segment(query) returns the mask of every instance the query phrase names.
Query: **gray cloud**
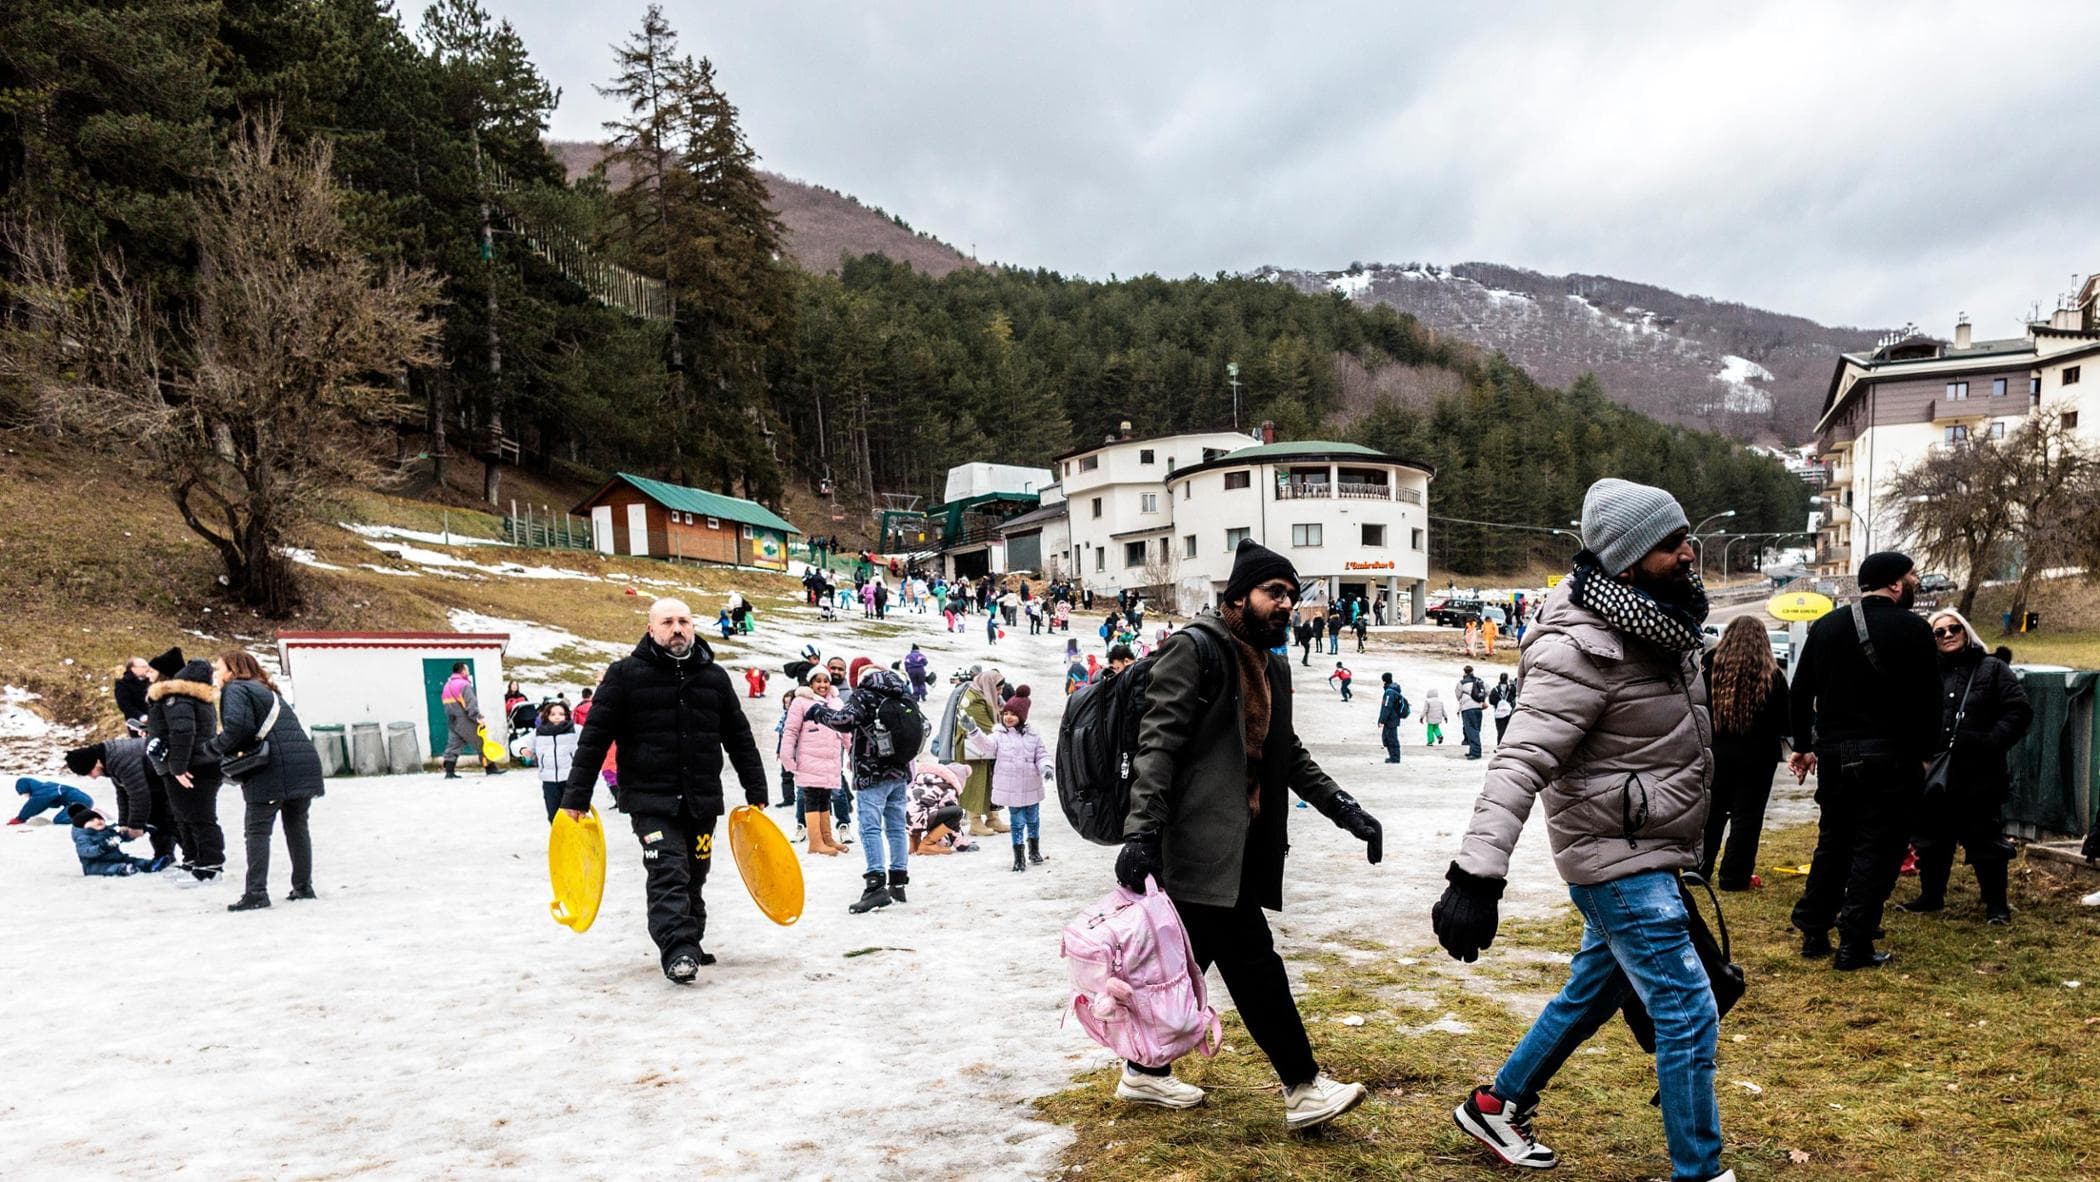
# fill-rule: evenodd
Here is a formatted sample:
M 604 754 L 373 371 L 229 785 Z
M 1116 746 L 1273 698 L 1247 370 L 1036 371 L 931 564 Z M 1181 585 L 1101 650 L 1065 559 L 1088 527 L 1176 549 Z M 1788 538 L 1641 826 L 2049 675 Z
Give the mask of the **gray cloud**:
M 1599 272 L 1844 323 L 1888 325 L 1912 319 L 1943 332 L 1966 309 L 1984 334 L 2013 333 L 2032 300 L 2052 301 L 2076 270 L 2100 269 L 2092 221 L 2100 179 L 2100 78 L 2088 56 L 2100 33 L 2100 5 L 2066 3 L 2019 5 L 1631 4 L 1402 5 L 869 3 L 823 2 L 706 6 L 674 0 L 665 7 L 687 50 L 712 57 L 767 168 L 854 194 L 987 259 L 1090 275 L 1209 274 L 1263 265 L 1339 267 L 1353 260 L 1493 261 L 1551 271 Z M 594 138 L 613 107 L 590 88 L 611 74 L 610 49 L 641 16 L 563 0 L 494 0 L 565 95 L 552 129 L 561 138 Z

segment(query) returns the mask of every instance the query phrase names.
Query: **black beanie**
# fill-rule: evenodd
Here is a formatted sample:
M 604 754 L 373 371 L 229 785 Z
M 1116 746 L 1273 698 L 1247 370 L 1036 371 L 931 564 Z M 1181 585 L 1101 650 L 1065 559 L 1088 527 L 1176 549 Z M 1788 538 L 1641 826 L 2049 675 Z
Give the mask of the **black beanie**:
M 104 761 L 106 752 L 105 744 L 96 743 L 80 748 L 67 751 L 63 757 L 66 767 L 76 776 L 86 777 L 91 775 L 96 765 Z
M 92 817 L 101 817 L 100 813 L 88 805 L 74 803 L 67 808 L 67 817 L 75 827 L 84 828 L 87 820 Z
M 148 661 L 148 665 L 163 679 L 171 679 L 181 672 L 186 663 L 183 652 L 179 647 L 173 647 Z
M 1236 550 L 1232 572 L 1221 598 L 1220 603 L 1230 603 L 1243 598 L 1256 587 L 1273 579 L 1282 578 L 1290 582 L 1295 592 L 1298 585 L 1297 571 L 1289 560 L 1249 538 L 1241 540 Z
M 1862 561 L 1858 571 L 1858 586 L 1863 591 L 1874 590 L 1892 585 L 1900 580 L 1913 569 L 1915 564 L 1910 557 L 1900 552 L 1886 551 L 1871 554 Z

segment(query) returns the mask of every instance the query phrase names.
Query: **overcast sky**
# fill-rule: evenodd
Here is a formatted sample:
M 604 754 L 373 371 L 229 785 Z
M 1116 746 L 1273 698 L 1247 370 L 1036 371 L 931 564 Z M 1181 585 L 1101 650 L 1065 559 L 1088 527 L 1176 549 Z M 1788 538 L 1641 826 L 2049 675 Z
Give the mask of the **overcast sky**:
M 2077 272 L 2100 271 L 2100 4 L 1563 4 L 1000 3 L 800 2 L 721 4 L 665 3 L 686 51 L 711 57 L 766 168 L 853 194 L 986 259 L 1094 276 L 1214 274 L 1271 264 L 1327 270 L 1362 261 L 1497 262 L 1551 272 L 1596 272 L 1841 323 L 1889 327 L 1911 319 L 1943 335 L 1965 309 L 1983 335 L 2013 335 L 2034 300 L 2049 306 Z M 644 6 L 557 0 L 486 0 L 515 23 L 563 98 L 551 134 L 595 139 L 613 106 L 592 89 L 611 75 L 611 45 L 637 26 Z

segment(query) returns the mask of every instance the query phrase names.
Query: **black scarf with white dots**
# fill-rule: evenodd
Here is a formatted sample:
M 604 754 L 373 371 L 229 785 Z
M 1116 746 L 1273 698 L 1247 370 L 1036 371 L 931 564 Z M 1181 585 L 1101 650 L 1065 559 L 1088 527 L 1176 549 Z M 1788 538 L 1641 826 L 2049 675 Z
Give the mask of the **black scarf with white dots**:
M 1644 639 L 1667 651 L 1680 652 L 1698 650 L 1703 644 L 1701 628 L 1708 614 L 1708 603 L 1700 577 L 1696 571 L 1691 574 L 1690 593 L 1683 604 L 1662 601 L 1647 592 L 1611 577 L 1587 551 L 1577 555 L 1570 578 L 1572 602 L 1603 617 L 1616 631 Z

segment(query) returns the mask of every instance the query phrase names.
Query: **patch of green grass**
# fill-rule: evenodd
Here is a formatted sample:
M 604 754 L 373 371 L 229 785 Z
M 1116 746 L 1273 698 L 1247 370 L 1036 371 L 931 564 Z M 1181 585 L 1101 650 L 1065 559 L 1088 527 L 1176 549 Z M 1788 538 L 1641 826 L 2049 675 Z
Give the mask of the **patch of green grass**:
M 2061 665 L 2076 669 L 2100 669 L 2100 628 L 2067 632 L 2045 631 L 1999 637 L 1986 630 L 1985 637 L 1987 644 L 2006 644 L 2013 649 L 2016 661 L 2024 663 Z
M 2052 867 L 2015 865 L 2013 927 L 1985 927 L 1971 881 L 1957 881 L 1947 913 L 1921 918 L 1890 911 L 1886 946 L 1898 959 L 1880 971 L 1845 974 L 1800 958 L 1786 918 L 1803 880 L 1781 875 L 1764 891 L 1723 896 L 1737 960 L 1750 976 L 1749 996 L 1723 1021 L 1717 1079 L 1728 1165 L 1743 1179 L 2072 1180 L 2100 1174 L 2100 1103 L 2091 1090 L 2100 1062 L 2100 914 L 2076 903 L 2093 884 L 2057 878 Z M 1295 959 L 1306 972 L 1298 997 L 1324 1071 L 1372 1087 L 1373 1099 L 1323 1132 L 1288 1134 L 1272 1070 L 1234 1017 L 1228 1017 L 1225 1054 L 1185 1060 L 1176 1071 L 1212 1092 L 1206 1105 L 1183 1113 L 1121 1105 L 1112 1099 L 1112 1069 L 1039 1102 L 1040 1113 L 1077 1133 L 1064 1161 L 1081 1176 L 1229 1180 L 1407 1179 L 1446 1182 L 1510 1176 L 1451 1122 L 1450 1111 L 1474 1084 L 1489 1080 L 1529 1021 L 1497 998 L 1541 998 L 1557 990 L 1567 970 L 1544 953 L 1573 951 L 1581 925 L 1571 912 L 1542 922 L 1506 924 L 1486 959 L 1467 967 L 1434 948 L 1387 950 L 1373 959 L 1331 952 Z M 1537 1129 L 1572 1178 L 1626 1180 L 1669 1176 L 1650 1060 L 1617 1022 L 1577 1053 L 1546 1092 Z M 1806 862 L 1814 831 L 1804 828 L 1767 835 L 1768 865 Z M 1424 1029 L 1450 1014 L 1471 1033 Z M 1897 901 L 1915 892 L 1914 880 L 1903 881 Z

